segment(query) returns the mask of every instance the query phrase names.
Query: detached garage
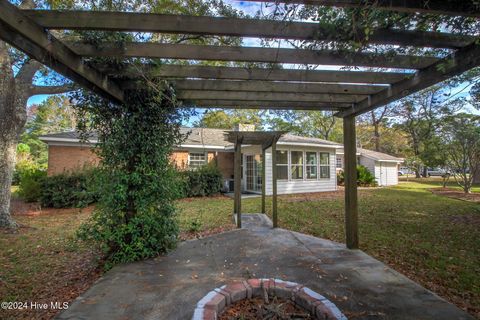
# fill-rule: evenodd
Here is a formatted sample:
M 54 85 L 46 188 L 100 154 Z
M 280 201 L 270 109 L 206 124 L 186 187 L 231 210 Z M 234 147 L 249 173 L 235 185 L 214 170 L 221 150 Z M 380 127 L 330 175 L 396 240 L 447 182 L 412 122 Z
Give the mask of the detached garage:
M 389 186 L 398 184 L 398 170 L 399 166 L 403 161 L 404 159 L 395 157 L 384 153 L 374 151 L 361 148 L 357 148 L 357 152 L 358 164 L 366 167 L 370 172 L 374 174 L 376 180 L 379 186 Z M 339 150 L 337 153 L 337 169 L 343 169 L 343 150 Z

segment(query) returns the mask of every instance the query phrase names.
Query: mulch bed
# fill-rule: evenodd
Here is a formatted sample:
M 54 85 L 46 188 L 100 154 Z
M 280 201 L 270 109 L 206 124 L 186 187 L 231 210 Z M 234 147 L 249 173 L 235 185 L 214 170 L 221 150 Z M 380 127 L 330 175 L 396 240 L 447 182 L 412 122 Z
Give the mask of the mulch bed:
M 434 188 L 428 190 L 435 194 L 455 199 L 473 202 L 478 203 L 480 203 L 480 193 L 471 193 L 467 194 L 462 191 L 457 189 L 447 188 Z
M 298 307 L 290 300 L 279 299 L 274 297 L 267 302 L 263 299 L 258 297 L 256 298 L 242 300 L 233 304 L 224 311 L 222 315 L 220 315 L 219 320 L 239 320 L 268 319 L 275 320 L 286 319 L 284 320 L 293 319 L 316 319 L 306 311 Z

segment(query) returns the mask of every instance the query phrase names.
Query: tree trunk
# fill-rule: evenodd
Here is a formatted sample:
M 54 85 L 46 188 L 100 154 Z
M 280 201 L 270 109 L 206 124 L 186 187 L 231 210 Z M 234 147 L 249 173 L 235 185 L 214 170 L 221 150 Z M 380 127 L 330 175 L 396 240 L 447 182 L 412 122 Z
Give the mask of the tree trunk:
M 380 140 L 379 125 L 376 121 L 374 124 L 374 135 L 375 151 L 380 152 Z
M 16 223 L 11 217 L 10 212 L 11 184 L 13 175 L 13 171 L 15 162 L 16 146 L 17 142 L 15 137 L 12 139 L 0 139 L 0 182 L 1 180 L 0 189 L 0 227 L 12 228 L 16 228 Z
M 15 163 L 16 147 L 18 140 L 26 121 L 27 116 L 26 111 L 26 103 L 28 98 L 31 79 L 30 75 L 34 68 L 39 69 L 36 65 L 26 62 L 29 68 L 22 69 L 18 72 L 19 80 L 14 77 L 10 58 L 6 44 L 0 40 L 0 136 L 0 227 L 6 227 L 11 228 L 17 226 L 11 217 L 10 212 L 11 185 Z M 26 81 L 29 81 L 27 85 Z

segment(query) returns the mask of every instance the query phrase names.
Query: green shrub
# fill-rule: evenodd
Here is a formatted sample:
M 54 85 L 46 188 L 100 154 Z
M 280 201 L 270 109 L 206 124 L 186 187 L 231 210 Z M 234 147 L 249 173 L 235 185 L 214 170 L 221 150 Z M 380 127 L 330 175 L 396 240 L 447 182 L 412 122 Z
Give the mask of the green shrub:
M 85 207 L 94 202 L 98 199 L 97 193 L 95 189 L 95 181 L 96 169 L 87 169 L 79 172 L 68 173 L 64 173 L 44 178 L 41 184 L 41 195 L 40 199 L 42 206 L 58 208 L 81 207 Z
M 19 188 L 18 193 L 21 198 L 27 202 L 34 202 L 38 201 L 41 197 L 42 189 L 42 183 L 46 176 L 46 172 L 42 170 L 36 169 L 29 169 L 31 170 L 26 170 L 22 172 L 19 176 Z
M 183 195 L 187 197 L 197 197 L 210 196 L 218 193 L 222 190 L 223 182 L 223 177 L 217 165 L 213 163 L 211 163 L 204 166 L 198 168 L 194 170 L 188 170 L 180 172 L 181 179 L 181 183 L 183 188 Z
M 361 186 L 375 186 L 376 184 L 375 177 L 365 166 L 359 165 L 357 167 L 357 184 Z
M 121 263 L 140 260 L 148 258 L 175 247 L 177 239 L 178 227 L 173 217 L 175 213 L 175 209 L 173 205 L 164 204 L 160 207 L 138 213 L 126 222 L 122 216 L 117 214 L 109 214 L 102 208 L 93 212 L 91 219 L 81 226 L 77 233 L 81 239 L 98 244 L 103 252 L 109 253 L 105 268 L 108 269 L 117 263 Z
M 360 186 L 376 186 L 377 184 L 374 176 L 365 166 L 361 165 L 357 165 L 357 185 Z M 337 175 L 337 183 L 340 185 L 344 185 L 345 179 L 344 172 L 342 169 Z

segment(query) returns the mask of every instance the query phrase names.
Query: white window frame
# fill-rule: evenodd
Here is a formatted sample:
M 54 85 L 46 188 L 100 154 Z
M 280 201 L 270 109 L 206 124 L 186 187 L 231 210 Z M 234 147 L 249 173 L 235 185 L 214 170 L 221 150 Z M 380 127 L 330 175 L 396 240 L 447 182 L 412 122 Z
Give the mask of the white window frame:
M 336 168 L 339 169 L 343 169 L 343 158 L 338 156 L 337 154 L 336 158 L 335 162 L 336 161 L 335 165 L 336 163 Z M 339 161 L 340 159 L 340 163 Z
M 304 171 L 305 175 L 304 180 L 309 181 L 319 180 L 319 174 L 320 176 L 319 169 L 319 152 L 315 151 L 307 150 L 304 151 L 305 156 L 305 160 Z M 308 178 L 307 173 L 307 167 L 312 167 L 315 166 L 317 171 L 317 174 L 315 178 Z M 316 164 L 314 165 L 307 164 L 307 153 L 315 153 L 316 157 Z
M 287 154 L 287 163 L 285 164 L 280 164 L 278 163 L 278 159 L 276 159 L 277 173 L 277 181 L 289 181 L 290 179 L 290 150 L 286 149 L 282 149 L 278 150 L 277 148 L 276 152 L 278 152 L 285 151 Z M 286 166 L 287 168 L 287 177 L 286 179 L 282 179 L 278 178 L 278 167 L 280 166 Z M 276 158 L 276 154 L 272 156 L 275 156 Z
M 289 174 L 289 181 L 300 181 L 305 180 L 306 176 L 305 171 L 305 164 L 306 160 L 305 155 L 305 150 L 294 149 L 290 149 L 288 153 L 289 155 L 289 170 L 288 168 Z M 298 178 L 298 179 L 292 177 L 292 166 L 296 165 L 294 166 L 300 167 L 300 165 L 296 164 L 292 164 L 292 157 L 291 153 L 294 152 L 301 152 L 302 154 L 302 166 L 301 164 L 302 170 L 302 178 Z
M 331 173 L 331 153 L 326 151 L 321 151 L 320 153 L 319 151 L 318 164 L 319 162 L 318 171 L 319 169 L 318 173 L 319 179 L 325 179 L 323 180 L 330 179 L 331 179 L 332 174 Z M 321 174 L 321 168 L 323 167 L 328 167 L 328 177 L 322 177 Z M 321 162 L 321 154 L 327 154 L 328 163 L 322 165 Z
M 189 151 L 188 154 L 188 168 L 194 170 L 208 163 L 208 152 L 201 152 Z M 204 154 L 202 155 L 206 158 L 203 160 L 192 160 L 191 158 L 191 154 Z M 195 163 L 200 163 L 200 161 L 202 161 L 204 162 L 199 165 L 192 166 L 192 161 Z

